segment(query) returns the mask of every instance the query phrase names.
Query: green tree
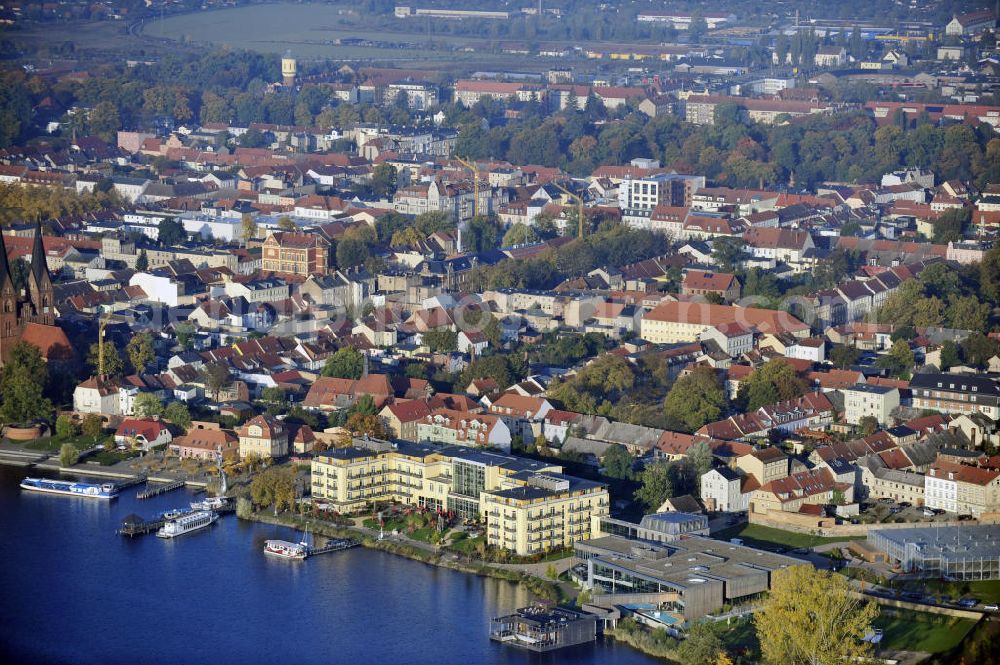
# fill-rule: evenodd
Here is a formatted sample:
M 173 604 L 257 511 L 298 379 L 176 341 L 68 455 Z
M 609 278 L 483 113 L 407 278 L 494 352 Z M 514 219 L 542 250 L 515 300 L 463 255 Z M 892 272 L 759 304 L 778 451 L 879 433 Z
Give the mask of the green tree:
M 364 264 L 370 255 L 368 247 L 362 240 L 355 238 L 345 238 L 337 244 L 336 251 L 336 258 L 338 267 L 342 269 L 346 269 Z
M 194 325 L 187 321 L 181 321 L 175 325 L 174 330 L 178 345 L 185 350 L 190 348 L 195 330 Z
M 741 238 L 727 237 L 721 237 L 713 240 L 712 247 L 712 260 L 722 269 L 729 272 L 734 271 L 740 264 L 743 258 L 746 244 Z
M 603 460 L 604 472 L 609 478 L 626 479 L 631 479 L 633 475 L 633 465 L 635 460 L 625 447 L 618 444 L 612 444 L 607 447 Z
M 719 418 L 726 406 L 726 400 L 724 392 L 713 369 L 708 367 L 698 367 L 691 373 L 678 379 L 667 395 L 664 405 L 666 415 L 679 423 L 688 431 L 694 431 L 702 426 Z
M 754 613 L 753 618 L 764 661 L 772 665 L 816 665 L 826 663 L 868 662 L 873 652 L 873 645 L 863 639 L 870 630 L 872 622 L 879 613 L 877 605 L 857 596 L 853 591 L 846 577 L 802 565 L 776 571 L 773 575 L 772 587 L 760 610 Z
M 656 461 L 646 466 L 639 476 L 642 485 L 635 493 L 635 498 L 644 505 L 648 512 L 652 512 L 658 509 L 666 499 L 673 496 L 674 490 L 670 470 L 671 464 L 665 461 Z
M 952 367 L 961 364 L 961 358 L 959 348 L 952 340 L 947 340 L 942 343 L 940 354 L 940 369 L 945 372 Z
M 297 227 L 294 221 L 291 217 L 285 216 L 281 216 L 278 220 L 278 228 L 282 231 L 295 231 Z
M 112 103 L 108 101 L 102 101 L 93 108 L 88 115 L 88 122 L 91 132 L 96 135 L 109 142 L 115 141 L 116 135 L 122 126 L 121 119 L 117 107 Z
M 104 428 L 103 420 L 101 416 L 97 414 L 88 414 L 83 418 L 81 430 L 83 435 L 95 441 L 103 434 Z
M 856 363 L 860 357 L 861 353 L 856 347 L 843 345 L 837 345 L 831 350 L 830 357 L 830 361 L 839 369 L 846 369 Z
M 378 410 L 374 401 L 374 398 L 369 394 L 364 394 L 359 397 L 355 403 L 349 410 L 349 416 L 353 415 L 372 416 L 376 415 Z
M 322 372 L 322 376 L 350 379 L 357 379 L 361 378 L 364 367 L 364 356 L 360 351 L 348 346 L 339 349 L 326 360 Z
M 206 364 L 201 373 L 201 378 L 206 388 L 212 395 L 214 400 L 218 400 L 219 392 L 230 382 L 230 372 L 228 366 L 220 362 Z
M 54 408 L 51 403 L 43 394 L 49 373 L 38 347 L 19 340 L 11 347 L 9 357 L 0 374 L 0 397 L 3 401 L 0 405 L 0 420 L 5 424 L 26 423 L 37 420 L 50 420 Z
M 259 229 L 254 216 L 248 213 L 244 213 L 241 218 L 241 225 L 240 230 L 242 241 L 246 244 L 251 240 L 257 237 Z
M 876 362 L 876 366 L 885 369 L 894 376 L 899 377 L 903 377 L 908 376 L 914 365 L 915 360 L 914 355 L 908 343 L 903 340 L 896 340 L 888 353 L 879 358 Z
M 778 358 L 768 362 L 750 374 L 746 381 L 741 382 L 739 393 L 739 398 L 741 402 L 745 403 L 748 410 L 755 410 L 760 407 L 782 401 L 793 399 L 805 393 L 808 387 L 804 380 L 798 376 L 793 366 L 784 359 Z
M 988 250 L 979 265 L 980 279 L 980 287 L 982 294 L 994 304 L 1000 302 L 1000 245 Z
M 493 217 L 479 215 L 470 220 L 463 235 L 463 250 L 480 253 L 496 248 L 499 238 L 499 225 Z
M 397 169 L 389 163 L 383 163 L 375 166 L 372 170 L 371 181 L 370 185 L 374 195 L 379 198 L 391 198 L 397 189 Z
M 946 210 L 933 224 L 933 239 L 935 243 L 943 244 L 962 241 L 965 235 L 966 230 L 971 220 L 971 208 L 964 207 L 962 208 Z
M 79 458 L 79 454 L 77 449 L 74 445 L 67 443 L 63 443 L 60 448 L 59 458 L 60 466 L 65 467 L 70 467 L 76 464 Z
M 145 392 L 136 395 L 133 405 L 133 411 L 137 418 L 149 418 L 163 414 L 163 404 L 154 394 Z
M 988 365 L 989 359 L 1000 352 L 1000 343 L 979 333 L 971 335 L 961 342 L 962 356 L 966 364 L 977 367 L 984 367 Z
M 503 235 L 502 245 L 505 247 L 528 244 L 537 242 L 539 238 L 531 227 L 525 224 L 516 223 L 511 225 L 510 229 Z
M 457 332 L 446 329 L 441 329 L 437 330 L 431 330 L 422 334 L 423 344 L 427 346 L 431 352 L 451 352 L 457 350 Z
M 126 346 L 126 352 L 135 372 L 139 374 L 143 373 L 146 369 L 155 359 L 152 336 L 149 333 L 145 332 L 132 337 Z
M 287 409 L 287 399 L 284 390 L 280 387 L 276 386 L 272 386 L 263 389 L 261 392 L 260 401 L 268 406 L 268 410 L 276 413 L 280 413 Z
M 687 634 L 687 638 L 680 643 L 677 650 L 677 655 L 682 665 L 714 665 L 720 653 L 725 653 L 725 644 L 717 633 L 714 622 L 706 621 L 697 621 L 692 624 Z
M 158 224 L 158 234 L 157 239 L 160 245 L 169 247 L 182 244 L 187 238 L 187 234 L 184 229 L 182 223 L 173 218 L 165 218 Z
M 254 477 L 250 487 L 250 497 L 255 506 L 264 507 L 274 504 L 276 513 L 284 509 L 293 507 L 295 500 L 295 485 L 294 472 L 289 466 L 275 466 L 266 469 Z
M 125 370 L 125 363 L 119 351 L 114 343 L 110 339 L 103 342 L 104 350 L 104 374 L 108 376 L 119 376 L 123 374 Z M 100 347 L 98 343 L 92 343 L 88 351 L 87 363 L 96 375 L 99 371 L 99 365 Z
M 61 415 L 56 418 L 55 428 L 56 436 L 64 439 L 76 436 L 77 432 L 77 427 L 72 418 L 67 415 Z
M 703 441 L 699 441 L 688 448 L 686 455 L 688 461 L 693 465 L 697 472 L 699 478 L 705 473 L 711 470 L 713 463 L 713 455 L 712 450 L 708 443 Z
M 879 425 L 877 418 L 873 416 L 863 416 L 859 421 L 858 426 L 862 436 L 868 436 L 878 431 Z
M 163 413 L 165 419 L 185 430 L 190 427 L 192 420 L 188 407 L 183 401 L 173 401 L 166 406 Z
M 956 298 L 948 305 L 945 313 L 949 324 L 952 328 L 977 332 L 982 332 L 986 330 L 989 320 L 990 308 L 989 304 L 981 302 L 976 296 L 969 295 Z
M 147 253 L 145 249 L 141 249 L 136 261 L 135 267 L 136 271 L 140 272 L 144 272 L 148 269 L 149 265 L 149 261 Z

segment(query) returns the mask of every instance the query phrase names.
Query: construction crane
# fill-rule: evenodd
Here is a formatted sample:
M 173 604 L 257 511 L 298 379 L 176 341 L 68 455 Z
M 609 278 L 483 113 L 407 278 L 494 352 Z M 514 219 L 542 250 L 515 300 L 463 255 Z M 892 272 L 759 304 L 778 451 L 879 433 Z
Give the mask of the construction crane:
M 102 377 L 105 375 L 104 352 L 104 338 L 105 328 L 111 316 L 109 311 L 105 316 L 99 319 L 98 350 L 98 377 Z
M 584 234 L 584 201 L 582 197 L 570 191 L 561 184 L 554 181 L 552 183 L 569 198 L 577 203 L 578 223 L 578 238 L 583 240 Z
M 479 216 L 480 212 L 479 191 L 479 166 L 474 162 L 470 162 L 456 155 L 454 158 L 460 163 L 471 171 L 473 175 L 474 187 L 473 210 L 473 216 Z

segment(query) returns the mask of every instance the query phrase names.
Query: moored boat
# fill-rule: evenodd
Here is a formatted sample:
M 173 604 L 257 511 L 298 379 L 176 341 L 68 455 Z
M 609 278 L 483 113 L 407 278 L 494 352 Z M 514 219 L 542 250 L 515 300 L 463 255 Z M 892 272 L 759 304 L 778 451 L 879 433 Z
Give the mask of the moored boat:
M 212 497 L 199 501 L 191 502 L 190 506 L 194 510 L 218 510 L 227 507 L 229 504 L 229 498 L 222 496 L 220 497 Z
M 209 526 L 218 519 L 218 515 L 210 511 L 196 511 L 168 521 L 157 532 L 157 536 L 163 538 L 171 538 L 186 534 Z
M 309 552 L 307 545 L 303 542 L 297 543 L 281 540 L 267 540 L 264 549 L 265 554 L 271 555 L 280 558 L 300 560 L 307 558 Z
M 26 478 L 19 484 L 22 489 L 30 491 L 88 498 L 105 499 L 111 499 L 116 498 L 119 492 L 118 487 L 113 483 L 96 484 L 38 478 Z

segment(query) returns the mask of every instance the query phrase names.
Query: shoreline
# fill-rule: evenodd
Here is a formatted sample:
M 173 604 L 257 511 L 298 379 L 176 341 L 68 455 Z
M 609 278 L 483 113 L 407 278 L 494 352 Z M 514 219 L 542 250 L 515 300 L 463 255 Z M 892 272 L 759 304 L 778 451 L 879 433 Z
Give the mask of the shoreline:
M 405 542 L 390 540 L 378 540 L 353 527 L 333 525 L 320 520 L 287 515 L 275 516 L 255 512 L 249 517 L 237 517 L 241 519 L 303 530 L 307 526 L 320 535 L 338 538 L 351 538 L 357 540 L 363 547 L 400 556 L 434 566 L 474 575 L 513 582 L 523 586 L 539 599 L 556 603 L 564 600 L 562 591 L 557 583 L 521 571 L 495 567 L 485 563 L 473 563 L 463 560 L 459 555 L 447 552 L 433 552 L 422 549 Z
M 51 458 L 42 454 L 33 458 L 26 454 L 7 450 L 0 452 L 0 466 L 7 466 L 27 470 L 33 470 L 70 475 L 109 478 L 131 481 L 137 480 L 143 475 L 132 471 L 122 471 L 98 465 L 89 465 L 69 467 L 64 467 L 56 463 L 48 463 L 37 458 L 42 457 L 46 460 Z M 192 480 L 162 476 L 148 475 L 145 481 L 156 483 L 167 483 L 184 480 L 185 486 L 200 489 L 205 489 L 208 483 L 204 481 Z

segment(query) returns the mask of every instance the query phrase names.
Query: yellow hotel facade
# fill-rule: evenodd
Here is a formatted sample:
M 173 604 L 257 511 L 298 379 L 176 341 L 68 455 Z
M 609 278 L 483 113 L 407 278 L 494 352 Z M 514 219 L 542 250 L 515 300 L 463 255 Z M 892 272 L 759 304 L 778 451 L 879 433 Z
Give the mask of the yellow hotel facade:
M 564 547 L 592 537 L 595 523 L 609 514 L 609 497 L 606 485 L 562 474 L 561 466 L 499 453 L 465 447 L 355 439 L 353 446 L 321 452 L 311 461 L 312 498 L 329 503 L 335 510 L 345 513 L 362 512 L 377 503 L 393 501 L 435 510 L 451 511 L 466 519 L 478 518 L 484 526 L 488 544 L 526 556 Z

